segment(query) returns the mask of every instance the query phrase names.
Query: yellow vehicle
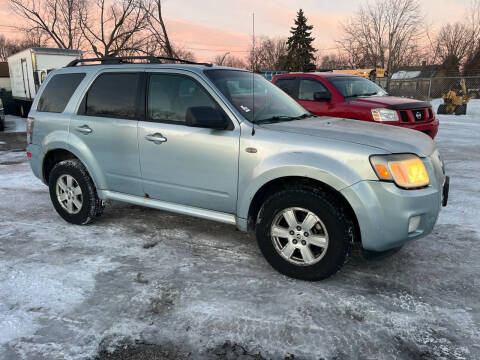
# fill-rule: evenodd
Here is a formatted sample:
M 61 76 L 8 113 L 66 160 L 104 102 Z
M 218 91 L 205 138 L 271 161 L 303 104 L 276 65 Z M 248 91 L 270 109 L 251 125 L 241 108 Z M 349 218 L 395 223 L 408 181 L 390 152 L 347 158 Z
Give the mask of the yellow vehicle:
M 460 87 L 456 86 L 451 89 L 446 93 L 442 95 L 444 103 L 440 105 L 437 111 L 438 114 L 445 114 L 466 115 L 467 105 L 471 98 L 468 93 L 466 86 L 465 79 L 460 80 Z
M 367 69 L 354 69 L 336 70 L 332 70 L 332 72 L 336 73 L 340 73 L 354 75 L 363 77 L 371 80 L 375 80 L 377 78 L 383 78 L 387 76 L 387 72 L 382 68 L 371 68 Z

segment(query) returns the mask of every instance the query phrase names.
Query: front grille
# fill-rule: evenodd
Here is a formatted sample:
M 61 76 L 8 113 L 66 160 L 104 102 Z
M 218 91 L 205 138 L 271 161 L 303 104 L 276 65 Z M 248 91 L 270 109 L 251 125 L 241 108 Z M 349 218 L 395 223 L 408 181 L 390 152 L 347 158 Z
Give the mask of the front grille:
M 407 111 L 400 111 L 401 119 L 402 122 L 409 122 L 408 114 Z

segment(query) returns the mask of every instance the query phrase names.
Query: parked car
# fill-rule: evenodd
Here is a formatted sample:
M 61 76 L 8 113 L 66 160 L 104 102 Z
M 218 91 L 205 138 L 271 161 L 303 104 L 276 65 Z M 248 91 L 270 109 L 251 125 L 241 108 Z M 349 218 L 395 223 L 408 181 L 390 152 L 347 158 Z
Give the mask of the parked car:
M 371 81 L 362 77 L 337 73 L 293 73 L 277 75 L 271 81 L 296 100 L 305 108 L 316 115 L 336 117 L 375 122 L 403 127 L 420 131 L 427 134 L 433 139 L 437 135 L 439 123 L 430 103 L 417 100 L 390 96 L 380 87 Z
M 5 127 L 5 115 L 3 105 L 2 99 L 0 99 L 0 131 L 4 131 Z
M 425 236 L 432 231 L 442 204 L 446 204 L 448 180 L 434 142 L 426 134 L 401 128 L 388 128 L 379 124 L 313 116 L 280 89 L 259 75 L 236 69 L 200 64 L 160 64 L 161 58 L 148 58 L 152 63 L 116 64 L 81 66 L 83 62 L 50 73 L 36 97 L 27 121 L 27 152 L 32 170 L 49 188 L 53 206 L 62 218 L 74 224 L 88 224 L 103 212 L 104 200 L 116 200 L 235 225 L 242 231 L 255 231 L 259 246 L 267 261 L 281 273 L 300 279 L 315 280 L 326 278 L 342 267 L 354 242 L 358 242 L 365 250 L 380 252 L 400 247 L 407 241 Z

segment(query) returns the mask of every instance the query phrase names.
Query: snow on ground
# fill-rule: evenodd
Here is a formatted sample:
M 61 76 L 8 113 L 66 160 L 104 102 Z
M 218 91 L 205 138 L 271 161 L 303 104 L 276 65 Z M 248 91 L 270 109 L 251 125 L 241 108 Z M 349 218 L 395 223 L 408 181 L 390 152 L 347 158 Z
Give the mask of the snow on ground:
M 5 132 L 25 132 L 26 130 L 26 119 L 23 118 L 18 116 L 10 115 L 6 115 L 5 118 Z
M 81 359 L 94 356 L 104 349 L 113 349 L 120 343 L 135 344 L 134 340 L 165 346 L 174 346 L 196 356 L 214 357 L 210 351 L 229 341 L 239 345 L 250 353 L 276 359 L 292 354 L 301 359 L 398 359 L 480 359 L 480 260 L 480 201 L 478 179 L 480 171 L 480 114 L 465 116 L 440 116 L 440 129 L 437 142 L 451 180 L 450 200 L 432 234 L 423 239 L 409 243 L 393 256 L 378 261 L 366 261 L 356 254 L 338 274 L 323 282 L 309 283 L 289 279 L 272 270 L 262 257 L 252 235 L 241 233 L 231 226 L 115 202 L 109 204 L 103 216 L 93 225 L 80 227 L 65 223 L 55 212 L 50 202 L 48 190 L 31 172 L 23 152 L 0 152 L 0 359 Z

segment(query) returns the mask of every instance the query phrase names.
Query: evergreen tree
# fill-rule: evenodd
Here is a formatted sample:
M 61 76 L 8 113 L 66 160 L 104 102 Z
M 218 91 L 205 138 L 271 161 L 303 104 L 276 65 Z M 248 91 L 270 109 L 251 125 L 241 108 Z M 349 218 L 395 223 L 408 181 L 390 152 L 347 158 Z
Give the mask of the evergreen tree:
M 300 9 L 295 20 L 295 26 L 291 28 L 290 32 L 291 34 L 287 41 L 287 52 L 286 66 L 288 71 L 303 71 L 304 66 L 314 62 L 316 49 L 311 45 L 314 39 L 311 35 L 312 25 L 307 25 L 307 20 L 302 9 Z

